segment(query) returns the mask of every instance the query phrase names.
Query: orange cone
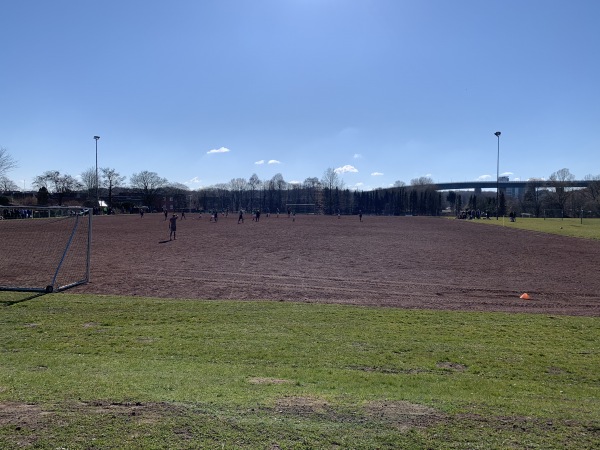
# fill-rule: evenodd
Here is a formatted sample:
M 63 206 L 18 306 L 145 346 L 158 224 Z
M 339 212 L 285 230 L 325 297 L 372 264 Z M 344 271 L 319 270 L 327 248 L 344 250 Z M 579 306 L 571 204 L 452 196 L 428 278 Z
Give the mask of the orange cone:
M 520 299 L 530 300 L 531 298 L 528 293 L 523 293 L 520 297 Z

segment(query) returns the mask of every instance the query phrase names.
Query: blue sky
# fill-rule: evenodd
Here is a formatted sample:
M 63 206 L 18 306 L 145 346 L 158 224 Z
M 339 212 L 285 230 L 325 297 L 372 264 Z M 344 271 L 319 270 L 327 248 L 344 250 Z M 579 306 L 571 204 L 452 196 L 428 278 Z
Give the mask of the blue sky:
M 497 158 L 496 130 L 500 130 L 500 174 L 509 174 L 511 179 L 546 178 L 553 172 L 566 167 L 580 180 L 587 174 L 600 175 L 600 1 L 476 0 L 185 0 L 171 1 L 139 0 L 19 0 L 0 4 L 0 143 L 20 165 L 8 173 L 9 178 L 28 189 L 33 178 L 49 169 L 76 176 L 95 165 L 95 135 L 99 135 L 98 166 L 113 168 L 126 176 L 145 170 L 195 189 L 257 174 L 262 181 L 280 173 L 289 182 L 321 177 L 327 168 L 338 169 L 346 187 L 366 190 L 427 175 L 437 182 L 495 179 Z

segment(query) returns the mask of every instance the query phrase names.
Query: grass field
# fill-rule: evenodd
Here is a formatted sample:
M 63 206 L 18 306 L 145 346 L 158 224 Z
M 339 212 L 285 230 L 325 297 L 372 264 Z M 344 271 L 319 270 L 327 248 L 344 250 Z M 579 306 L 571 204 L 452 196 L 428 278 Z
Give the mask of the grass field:
M 23 294 L 0 293 L 0 448 L 96 449 L 121 448 L 282 448 L 599 448 L 600 444 L 600 324 L 599 318 L 495 313 L 444 312 L 273 302 L 200 301 L 51 294 L 23 300 Z
M 590 239 L 600 240 L 600 219 L 587 219 L 567 218 L 563 219 L 557 218 L 548 219 L 538 218 L 517 218 L 516 222 L 510 222 L 509 217 L 500 217 L 497 221 L 494 217 L 492 220 L 475 220 L 476 223 L 504 226 L 514 228 L 566 236 Z

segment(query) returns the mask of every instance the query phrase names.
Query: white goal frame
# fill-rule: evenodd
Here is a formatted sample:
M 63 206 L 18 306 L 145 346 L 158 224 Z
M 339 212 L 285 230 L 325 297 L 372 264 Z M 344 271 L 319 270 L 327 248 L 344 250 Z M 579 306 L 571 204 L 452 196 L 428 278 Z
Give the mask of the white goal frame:
M 292 213 L 301 214 L 308 214 L 313 215 L 317 214 L 317 205 L 314 203 L 304 203 L 300 204 L 296 203 L 287 203 L 286 206 L 286 211 L 290 210 Z
M 46 292 L 44 293 L 59 292 L 88 282 L 90 277 L 91 244 L 92 240 L 92 211 L 86 208 L 76 207 L 0 206 L 0 240 L 4 250 L 0 256 L 0 291 Z

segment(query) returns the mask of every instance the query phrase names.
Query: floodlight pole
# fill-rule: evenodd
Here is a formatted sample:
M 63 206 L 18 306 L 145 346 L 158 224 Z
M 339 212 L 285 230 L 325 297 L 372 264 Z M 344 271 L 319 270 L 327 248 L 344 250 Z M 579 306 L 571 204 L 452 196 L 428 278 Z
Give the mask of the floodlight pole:
M 498 131 L 494 133 L 497 138 L 497 143 L 498 141 L 497 148 L 497 184 L 496 203 L 496 218 L 498 221 L 499 217 L 499 142 L 501 133 L 502 132 Z
M 98 173 L 98 156 L 97 145 L 98 141 L 100 138 L 100 136 L 94 136 L 95 142 L 96 153 L 95 154 L 96 159 L 95 172 L 95 181 L 97 206 L 99 207 L 100 206 L 99 201 L 98 180 L 99 182 Z

